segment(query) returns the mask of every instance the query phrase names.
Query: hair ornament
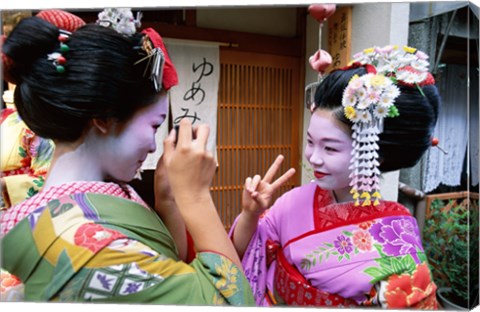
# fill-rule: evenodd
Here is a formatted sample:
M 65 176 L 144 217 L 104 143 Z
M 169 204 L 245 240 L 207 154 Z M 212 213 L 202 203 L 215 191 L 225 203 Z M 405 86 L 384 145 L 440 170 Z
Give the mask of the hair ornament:
M 178 79 L 176 71 L 168 55 L 162 39 L 158 33 L 150 27 L 142 31 L 143 37 L 139 46 L 134 47 L 143 57 L 133 64 L 136 65 L 145 62 L 145 67 L 144 76 L 148 75 L 153 84 L 156 91 L 167 90 L 178 83 Z M 130 8 L 107 8 L 98 14 L 97 24 L 111 28 L 124 35 L 130 36 L 136 33 L 136 28 L 141 26 L 140 20 L 142 16 L 141 12 L 137 12 L 136 18 L 134 18 Z
M 399 117 L 399 113 L 395 105 L 395 100 L 401 93 L 397 85 L 416 86 L 423 96 L 422 86 L 435 83 L 433 77 L 428 71 L 429 66 L 428 57 L 424 52 L 407 46 L 401 49 L 394 45 L 390 45 L 383 47 L 375 47 L 367 49 L 354 55 L 354 59 L 345 69 L 360 67 L 365 67 L 367 73 L 361 76 L 356 75 L 352 77 L 344 91 L 342 101 L 345 116 L 353 123 L 352 128 L 353 149 L 350 168 L 351 190 L 356 205 L 366 206 L 371 204 L 378 205 L 381 198 L 379 185 L 380 179 L 378 144 L 379 136 L 383 129 L 383 123 L 385 118 Z
M 375 67 L 377 72 L 389 77 L 397 83 L 408 86 L 416 86 L 423 95 L 423 92 L 419 86 L 430 85 L 436 83 L 433 77 L 429 72 L 429 64 L 428 60 L 429 56 L 425 53 L 412 47 L 406 46 L 401 49 L 396 45 L 388 45 L 384 47 L 374 47 L 366 49 L 354 55 L 351 64 L 357 62 L 363 65 L 369 64 Z
M 144 36 L 139 50 L 147 56 L 139 62 L 147 60 L 147 64 L 146 68 L 150 70 L 150 79 L 152 80 L 157 91 L 163 90 L 167 91 L 172 87 L 178 84 L 178 76 L 174 65 L 169 56 L 163 40 L 159 33 L 152 28 L 147 28 L 141 31 Z
M 434 137 L 431 140 L 431 146 L 436 147 L 443 153 L 444 153 L 445 155 L 449 153 L 443 149 L 439 144 L 439 139 Z
M 154 44 L 147 33 L 142 38 L 141 50 L 147 55 L 133 64 L 136 65 L 142 62 L 146 61 L 147 63 L 145 67 L 144 76 L 149 72 L 150 78 L 153 82 L 155 90 L 158 92 L 162 90 L 162 85 L 163 75 L 165 63 L 165 56 L 163 50 L 159 47 L 154 47 Z
M 128 36 L 130 36 L 136 33 L 136 29 L 141 26 L 140 20 L 142 16 L 141 12 L 137 12 L 136 18 L 134 18 L 133 14 L 130 8 L 106 8 L 98 14 L 97 24 L 105 27 L 113 29 L 119 33 Z
M 64 73 L 65 71 L 65 65 L 67 60 L 64 55 L 66 53 L 69 51 L 69 46 L 65 43 L 67 43 L 71 34 L 71 32 L 61 29 L 59 31 L 60 33 L 58 37 L 58 41 L 60 42 L 60 49 L 59 47 L 60 52 L 54 52 L 47 55 L 48 59 L 48 60 L 52 60 L 57 72 L 60 73 Z

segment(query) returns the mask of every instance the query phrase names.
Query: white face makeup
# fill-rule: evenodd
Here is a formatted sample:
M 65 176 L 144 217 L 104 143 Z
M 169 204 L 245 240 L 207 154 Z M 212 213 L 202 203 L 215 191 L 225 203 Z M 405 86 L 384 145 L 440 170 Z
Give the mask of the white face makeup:
M 334 118 L 330 112 L 325 110 L 317 110 L 312 114 L 307 134 L 307 145 L 305 151 L 305 155 L 313 169 L 317 185 L 323 189 L 335 191 L 344 191 L 349 188 L 350 178 L 349 179 L 350 171 L 349 169 L 352 149 L 352 139 L 350 133 L 346 130 L 347 128 Z
M 110 129 L 108 136 L 101 141 L 103 146 L 99 147 L 105 152 L 99 154 L 103 159 L 99 160 L 103 165 L 104 175 L 120 181 L 131 181 L 148 155 L 156 150 L 155 134 L 160 126 L 165 120 L 168 112 L 168 98 L 167 94 L 162 94 L 155 103 L 138 111 L 122 128 L 121 133 L 115 133 L 114 129 Z

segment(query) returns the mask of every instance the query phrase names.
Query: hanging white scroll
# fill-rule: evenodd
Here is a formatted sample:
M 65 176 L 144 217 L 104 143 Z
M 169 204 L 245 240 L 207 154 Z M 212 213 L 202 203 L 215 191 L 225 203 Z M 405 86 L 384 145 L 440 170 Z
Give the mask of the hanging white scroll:
M 200 43 L 175 40 L 166 40 L 168 50 L 171 58 L 176 67 L 180 84 L 171 90 L 171 98 L 172 120 L 173 125 L 177 125 L 183 117 L 190 119 L 194 127 L 205 123 L 209 125 L 210 129 L 210 135 L 207 144 L 207 148 L 216 156 L 216 149 L 217 111 L 218 92 L 220 73 L 219 50 L 218 44 Z
M 172 124 L 175 125 L 179 123 L 182 118 L 189 118 L 194 127 L 206 122 L 210 127 L 210 133 L 207 148 L 216 156 L 217 107 L 219 79 L 220 75 L 219 48 L 218 44 L 212 43 L 200 43 L 196 42 L 164 38 L 170 58 L 174 64 L 178 74 L 179 84 L 170 89 L 170 109 L 172 112 Z M 168 128 L 169 120 L 167 119 L 158 130 L 156 135 L 157 149 L 154 153 L 149 154 L 142 167 L 142 170 L 155 169 L 157 163 L 163 152 L 163 142 L 168 134 Z

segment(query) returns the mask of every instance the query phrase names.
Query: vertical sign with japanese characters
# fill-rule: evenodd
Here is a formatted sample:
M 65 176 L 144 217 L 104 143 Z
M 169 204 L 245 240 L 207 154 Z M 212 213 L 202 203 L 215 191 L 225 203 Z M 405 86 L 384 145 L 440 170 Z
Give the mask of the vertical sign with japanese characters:
M 176 126 L 182 118 L 186 118 L 190 119 L 194 127 L 202 123 L 207 123 L 210 127 L 210 133 L 207 148 L 216 156 L 217 106 L 220 67 L 219 62 L 219 44 L 199 43 L 164 38 L 170 58 L 174 64 L 178 74 L 179 84 L 171 88 L 169 92 L 170 100 L 170 109 L 172 113 L 172 124 Z M 163 142 L 168 134 L 168 126 L 169 120 L 167 119 L 158 130 L 156 135 L 157 149 L 155 153 L 149 154 L 142 166 L 142 170 L 155 169 L 157 163 L 163 152 Z
M 328 72 L 334 69 L 346 66 L 350 60 L 351 48 L 351 31 L 352 7 L 341 7 L 336 9 L 336 13 L 328 19 L 328 50 L 332 57 L 332 64 L 327 69 Z
M 172 88 L 171 95 L 172 125 L 177 125 L 183 117 L 190 119 L 194 127 L 200 124 L 207 123 L 210 127 L 210 133 L 207 148 L 216 156 L 217 106 L 220 68 L 219 59 L 219 46 L 217 45 L 185 42 L 171 40 L 167 41 L 169 54 L 177 70 L 179 81 L 179 85 Z

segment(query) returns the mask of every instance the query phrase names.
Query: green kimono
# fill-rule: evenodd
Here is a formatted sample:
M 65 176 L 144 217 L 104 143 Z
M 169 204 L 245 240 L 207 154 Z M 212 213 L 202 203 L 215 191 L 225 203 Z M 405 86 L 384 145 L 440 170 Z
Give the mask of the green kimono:
M 199 252 L 190 265 L 179 260 L 173 240 L 160 218 L 149 209 L 135 202 L 108 195 L 84 193 L 61 197 L 34 211 L 14 227 L 2 240 L 2 266 L 20 279 L 25 284 L 25 301 L 99 302 L 122 303 L 145 303 L 187 305 L 210 305 L 225 304 L 249 306 L 255 304 L 250 287 L 240 269 L 224 256 L 211 252 Z

